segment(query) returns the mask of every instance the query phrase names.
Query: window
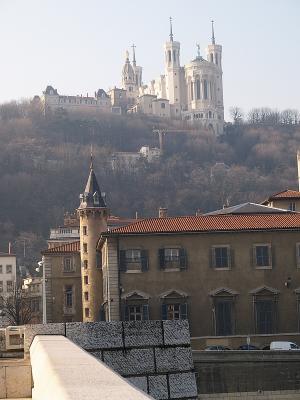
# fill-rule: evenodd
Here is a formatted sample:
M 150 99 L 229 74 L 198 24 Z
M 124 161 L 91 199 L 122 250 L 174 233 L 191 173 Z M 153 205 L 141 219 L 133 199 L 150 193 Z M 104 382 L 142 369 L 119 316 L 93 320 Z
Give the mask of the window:
M 65 285 L 65 307 L 71 308 L 73 305 L 73 287 L 71 285 L 67 285 L 66 287 Z
M 274 333 L 274 316 L 275 318 L 274 311 L 274 305 L 275 305 L 273 300 L 264 300 L 260 299 L 262 300 L 257 300 L 255 303 L 255 309 L 256 329 L 256 333 L 261 334 L 269 334 Z
M 13 290 L 13 282 L 11 281 L 7 281 L 6 285 L 7 283 L 7 292 L 12 292 Z
M 83 235 L 87 235 L 87 226 L 83 226 Z
M 233 305 L 232 300 L 220 299 L 216 299 L 215 304 L 214 311 L 215 309 L 215 332 L 217 336 L 222 336 L 231 335 L 233 334 L 232 319 L 232 311 Z
M 254 245 L 254 258 L 255 266 L 258 268 L 272 268 L 272 266 L 271 245 L 269 244 L 256 244 L 258 245 Z
M 215 54 L 215 60 L 217 66 L 218 64 L 218 53 Z
M 6 265 L 6 272 L 7 274 L 10 273 L 8 274 L 12 273 L 12 265 Z
M 87 253 L 87 243 L 83 243 L 83 252 L 86 253 Z
M 212 267 L 218 269 L 227 269 L 231 267 L 230 247 L 228 246 L 213 246 L 212 249 Z
M 200 81 L 198 78 L 196 81 L 196 98 L 199 99 L 200 99 Z
M 300 267 L 300 243 L 296 243 L 296 265 L 299 269 Z
M 99 196 L 98 192 L 95 192 L 93 195 L 94 204 L 97 205 L 99 205 Z
M 4 273 L 3 272 L 3 268 L 1 264 L 0 266 L 0 274 Z
M 289 202 L 288 210 L 292 211 L 296 211 L 296 203 L 295 202 L 291 202 L 290 204 Z
M 168 61 L 170 64 L 171 60 L 171 50 L 168 50 Z
M 125 320 L 128 321 L 135 321 L 148 320 L 149 318 L 149 309 L 148 304 L 130 305 L 130 304 L 125 306 Z
M 186 269 L 187 267 L 187 255 L 185 249 L 181 248 L 162 248 L 164 249 L 159 249 L 159 265 L 161 269 L 170 268 L 175 268 Z
M 164 249 L 164 258 L 166 262 L 178 262 L 179 260 L 179 249 L 177 248 L 168 248 Z
M 146 250 L 134 249 L 129 249 L 125 250 L 121 250 L 119 256 L 120 254 L 120 270 L 125 272 L 125 271 L 129 272 L 130 271 L 147 271 L 148 269 L 148 251 Z
M 3 292 L 3 281 L 0 281 L 0 292 Z
M 86 292 L 84 292 L 84 300 L 87 301 L 89 300 L 89 294 L 86 290 Z
M 131 250 L 126 250 L 125 255 L 126 253 L 126 262 L 129 263 L 133 263 L 140 262 L 141 256 L 141 251 L 138 249 L 129 249 Z
M 161 103 L 161 108 L 164 109 L 165 109 L 165 103 Z
M 90 316 L 90 312 L 89 308 L 85 308 L 85 317 L 89 317 Z
M 187 319 L 187 304 L 185 303 L 174 303 L 172 304 L 163 304 L 162 307 L 162 319 L 165 320 L 174 320 Z
M 73 263 L 71 258 L 64 258 L 64 272 L 72 272 L 74 271 L 73 267 Z
M 88 267 L 88 260 L 84 260 L 83 263 L 84 270 L 85 269 L 89 268 Z
M 84 284 L 88 284 L 89 282 L 88 277 L 86 274 L 84 277 Z
M 204 91 L 203 96 L 206 101 L 208 98 L 208 87 L 207 80 L 204 80 L 203 83 L 203 93 Z
M 211 53 L 210 56 L 210 62 L 213 62 L 213 53 Z

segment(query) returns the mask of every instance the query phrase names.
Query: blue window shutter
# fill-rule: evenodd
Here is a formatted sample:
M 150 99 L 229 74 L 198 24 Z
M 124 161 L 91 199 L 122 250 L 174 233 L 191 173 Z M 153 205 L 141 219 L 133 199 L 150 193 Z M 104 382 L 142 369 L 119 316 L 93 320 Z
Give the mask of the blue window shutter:
M 149 306 L 150 305 L 147 304 L 143 305 L 143 320 L 149 320 Z
M 180 269 L 186 269 L 187 267 L 187 255 L 185 249 L 181 248 L 180 250 L 179 248 L 179 257 L 180 265 Z
M 184 303 L 180 305 L 180 319 L 187 319 L 187 303 Z
M 120 250 L 119 255 L 119 265 L 120 271 L 126 272 L 127 268 L 126 263 L 126 254 L 125 250 Z
M 162 269 L 164 269 L 165 265 L 165 260 L 164 249 L 159 249 L 158 253 L 159 259 L 159 267 Z
M 149 264 L 148 251 L 146 250 L 141 250 L 141 267 L 142 271 L 147 271 L 149 268 Z
M 167 320 L 167 306 L 166 304 L 162 304 L 162 320 Z

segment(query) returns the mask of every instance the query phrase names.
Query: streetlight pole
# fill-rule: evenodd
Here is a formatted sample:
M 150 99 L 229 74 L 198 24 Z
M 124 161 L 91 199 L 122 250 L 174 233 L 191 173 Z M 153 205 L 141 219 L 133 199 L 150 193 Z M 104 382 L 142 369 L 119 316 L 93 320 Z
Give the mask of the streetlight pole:
M 39 272 L 41 267 L 42 267 L 42 323 L 45 324 L 47 323 L 46 306 L 46 286 L 45 267 L 44 262 L 43 260 L 38 262 L 38 268 L 35 269 Z

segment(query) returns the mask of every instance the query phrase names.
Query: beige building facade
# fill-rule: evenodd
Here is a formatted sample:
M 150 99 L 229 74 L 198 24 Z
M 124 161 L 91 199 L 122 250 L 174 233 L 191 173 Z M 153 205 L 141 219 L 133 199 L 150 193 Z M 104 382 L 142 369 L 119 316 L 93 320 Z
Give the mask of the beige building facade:
M 299 331 L 300 323 L 300 214 L 288 213 L 220 215 L 148 219 L 101 235 L 97 250 L 102 252 L 103 286 L 103 304 L 107 320 L 175 319 L 189 319 L 192 337 L 214 335 L 220 336 L 293 332 Z

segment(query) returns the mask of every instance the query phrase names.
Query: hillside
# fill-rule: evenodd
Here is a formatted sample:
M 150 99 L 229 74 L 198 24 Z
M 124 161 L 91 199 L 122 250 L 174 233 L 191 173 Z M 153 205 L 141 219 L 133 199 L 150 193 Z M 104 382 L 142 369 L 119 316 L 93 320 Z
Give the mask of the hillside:
M 170 133 L 165 136 L 164 153 L 159 162 L 151 164 L 140 162 L 139 168 L 131 172 L 124 169 L 117 171 L 111 168 L 111 154 L 116 151 L 138 151 L 142 145 L 158 146 L 158 138 L 151 130 L 159 121 L 143 117 L 124 117 L 108 115 L 95 120 L 87 120 L 80 116 L 69 116 L 61 112 L 46 119 L 34 105 L 25 102 L 21 104 L 5 104 L 0 107 L 0 143 L 1 147 L 0 168 L 0 251 L 7 250 L 8 241 L 15 241 L 14 249 L 22 254 L 25 241 L 27 263 L 33 260 L 44 245 L 50 228 L 61 223 L 64 212 L 76 208 L 88 174 L 91 142 L 93 147 L 95 169 L 102 190 L 106 192 L 108 206 L 113 214 L 125 216 L 150 216 L 157 215 L 158 206 L 168 207 L 170 214 L 194 214 L 198 209 L 204 212 L 219 208 L 226 204 L 235 204 L 247 201 L 261 201 L 271 193 L 288 188 L 297 188 L 296 151 L 300 144 L 300 126 L 287 124 L 237 124 L 227 126 L 224 136 L 216 138 L 205 132 L 190 134 Z

